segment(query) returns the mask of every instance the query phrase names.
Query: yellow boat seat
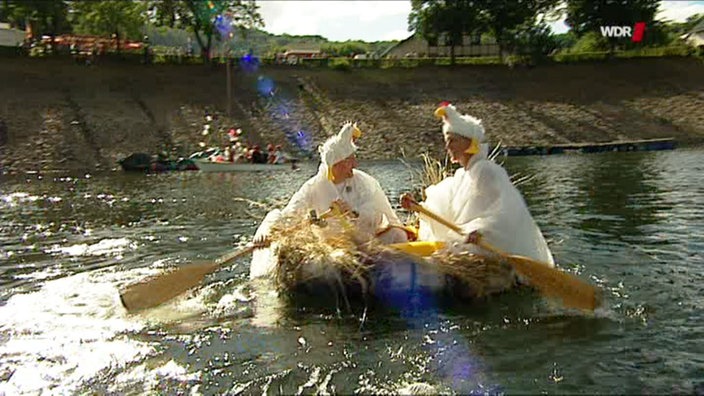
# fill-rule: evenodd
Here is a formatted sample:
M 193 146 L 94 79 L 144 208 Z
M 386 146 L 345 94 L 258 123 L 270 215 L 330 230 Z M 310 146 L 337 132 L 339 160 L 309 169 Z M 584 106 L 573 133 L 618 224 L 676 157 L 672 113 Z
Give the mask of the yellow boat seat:
M 445 247 L 445 243 L 438 241 L 417 241 L 415 242 L 410 242 L 391 244 L 387 246 L 401 251 L 419 256 L 424 257 L 432 255 L 435 251 L 439 250 Z

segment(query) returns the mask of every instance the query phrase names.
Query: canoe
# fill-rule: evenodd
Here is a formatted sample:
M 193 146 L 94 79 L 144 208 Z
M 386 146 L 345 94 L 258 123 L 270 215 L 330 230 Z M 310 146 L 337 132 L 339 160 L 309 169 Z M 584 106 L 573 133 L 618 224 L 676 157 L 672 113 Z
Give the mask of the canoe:
M 263 164 L 241 163 L 221 162 L 217 162 L 201 159 L 195 159 L 194 162 L 200 171 L 205 172 L 240 172 L 263 171 L 288 171 L 292 169 L 291 165 L 283 164 Z

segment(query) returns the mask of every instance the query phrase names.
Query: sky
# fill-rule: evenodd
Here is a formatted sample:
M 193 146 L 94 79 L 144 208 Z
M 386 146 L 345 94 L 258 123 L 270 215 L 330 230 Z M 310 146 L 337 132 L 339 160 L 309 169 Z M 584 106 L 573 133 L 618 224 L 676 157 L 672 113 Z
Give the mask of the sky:
M 407 19 L 411 9 L 410 0 L 364 1 L 341 0 L 337 1 L 309 0 L 298 1 L 294 0 L 258 0 L 259 10 L 265 22 L 264 30 L 274 34 L 309 35 L 320 35 L 332 41 L 361 40 L 370 42 L 374 41 L 401 40 L 410 36 Z M 678 22 L 684 21 L 688 16 L 698 13 L 704 13 L 704 1 L 661 1 L 658 19 L 665 19 Z M 551 23 L 554 33 L 565 33 L 568 29 L 562 20 Z

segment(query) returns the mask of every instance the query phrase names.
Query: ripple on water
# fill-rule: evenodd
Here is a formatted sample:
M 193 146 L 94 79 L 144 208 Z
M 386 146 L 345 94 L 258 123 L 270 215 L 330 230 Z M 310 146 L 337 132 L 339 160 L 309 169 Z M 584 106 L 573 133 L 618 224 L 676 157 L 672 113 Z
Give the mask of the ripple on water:
M 567 311 L 533 293 L 518 291 L 463 307 L 415 316 L 396 312 L 370 313 L 361 330 L 359 316 L 297 310 L 248 282 L 246 258 L 209 276 L 203 286 L 162 307 L 137 315 L 126 315 L 115 298 L 120 287 L 190 260 L 216 258 L 247 241 L 270 205 L 290 195 L 317 167 L 305 164 L 302 172 L 261 176 L 241 175 L 170 174 L 149 176 L 116 174 L 22 180 L 1 184 L 0 193 L 0 282 L 2 286 L 0 356 L 1 393 L 39 392 L 40 385 L 58 393 L 278 393 L 393 393 L 421 382 L 441 392 L 478 393 L 690 393 L 702 386 L 702 340 L 704 229 L 704 189 L 695 182 L 701 173 L 701 151 L 509 158 L 506 163 L 509 172 L 536 176 L 520 186 L 556 257 L 559 266 L 603 288 L 606 302 L 593 316 Z M 363 164 L 361 168 L 378 177 L 397 208 L 397 195 L 414 187 L 403 164 Z

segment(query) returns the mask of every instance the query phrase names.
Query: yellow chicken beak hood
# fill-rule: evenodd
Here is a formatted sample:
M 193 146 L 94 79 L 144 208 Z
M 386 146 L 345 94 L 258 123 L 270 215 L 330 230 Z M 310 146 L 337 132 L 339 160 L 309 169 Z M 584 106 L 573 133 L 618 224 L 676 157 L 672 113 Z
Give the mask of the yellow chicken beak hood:
M 328 180 L 333 181 L 332 168 L 333 165 L 347 158 L 356 152 L 357 148 L 353 140 L 359 137 L 363 134 L 356 125 L 350 122 L 346 122 L 337 134 L 329 138 L 324 144 L 319 147 L 319 151 L 322 162 L 326 169 L 326 176 Z
M 480 144 L 484 139 L 485 131 L 481 120 L 469 115 L 461 115 L 454 106 L 448 103 L 443 103 L 435 110 L 434 115 L 443 120 L 443 125 L 442 130 L 444 135 L 450 133 L 465 137 L 472 141 L 467 153 L 472 154 L 477 154 L 480 150 Z

